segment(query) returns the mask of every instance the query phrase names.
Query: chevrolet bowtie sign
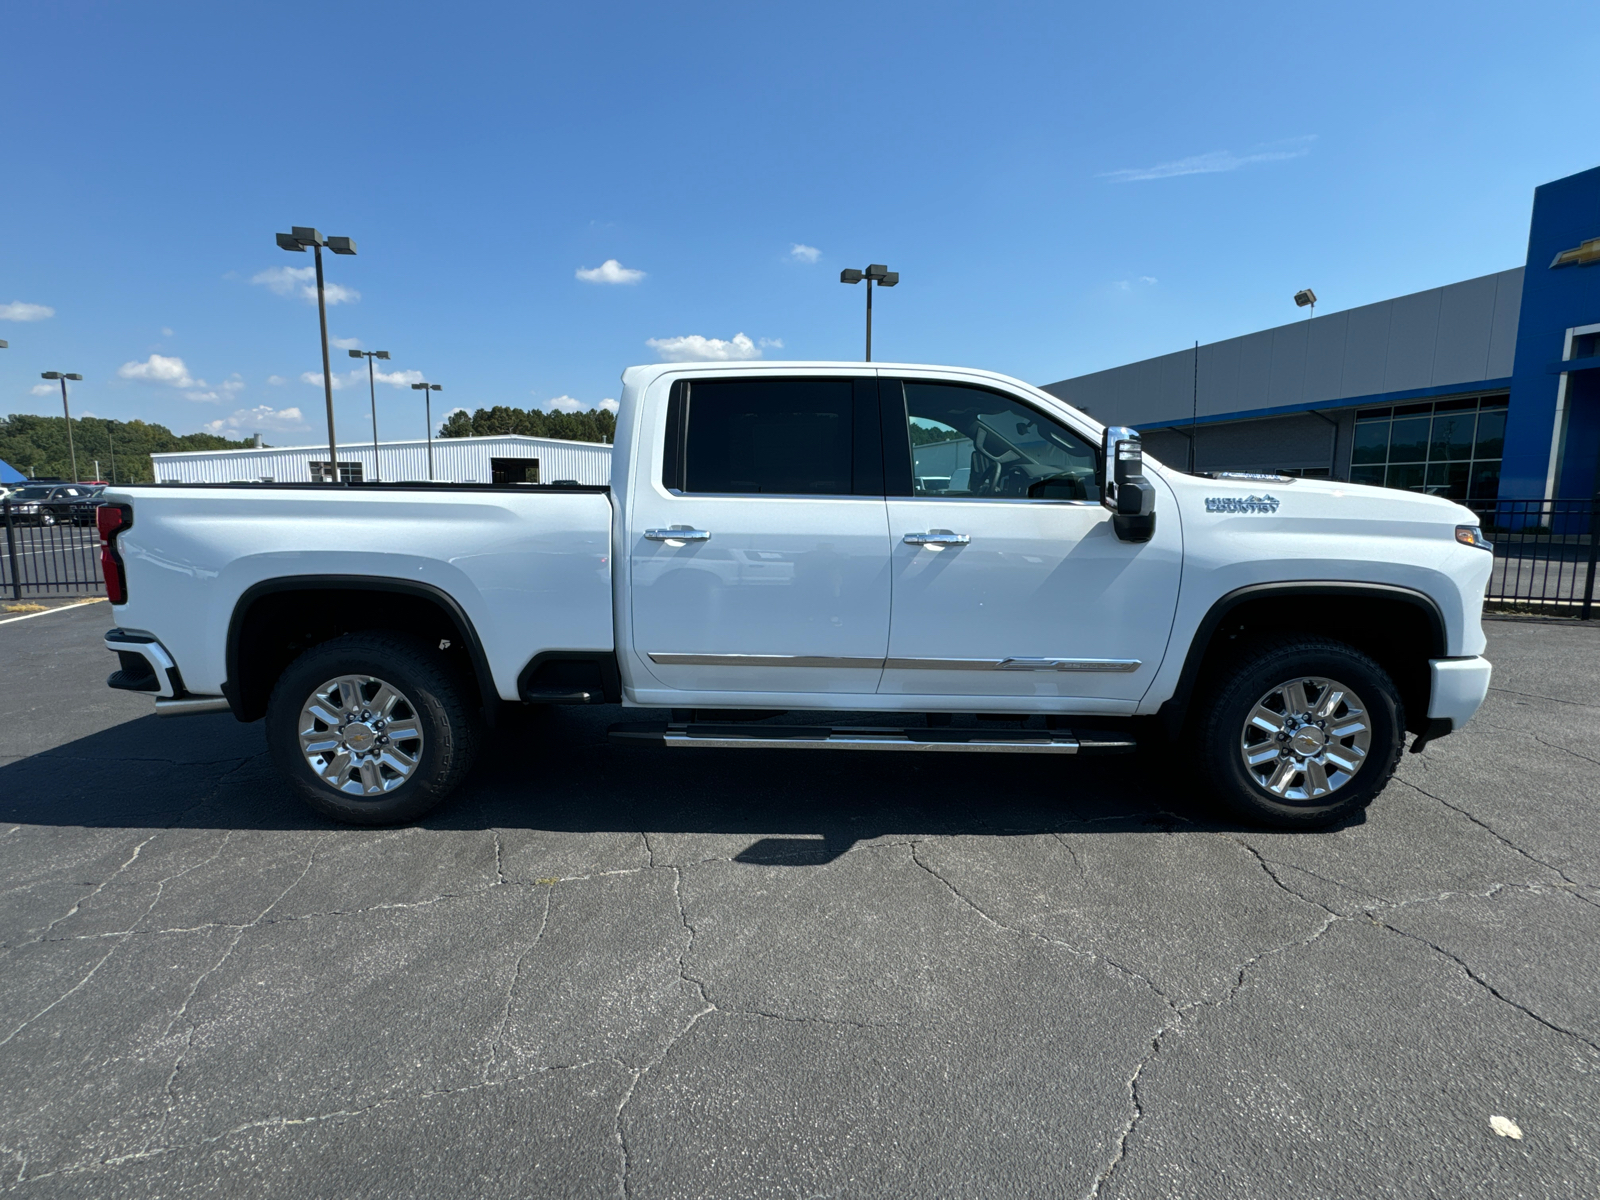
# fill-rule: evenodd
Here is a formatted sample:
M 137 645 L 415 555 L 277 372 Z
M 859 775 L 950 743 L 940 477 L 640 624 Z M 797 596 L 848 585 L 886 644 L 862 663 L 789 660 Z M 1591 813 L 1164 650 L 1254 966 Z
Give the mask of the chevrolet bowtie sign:
M 1569 265 L 1584 265 L 1600 262 L 1600 238 L 1594 238 L 1582 242 L 1579 246 L 1558 253 L 1550 264 L 1551 269 Z

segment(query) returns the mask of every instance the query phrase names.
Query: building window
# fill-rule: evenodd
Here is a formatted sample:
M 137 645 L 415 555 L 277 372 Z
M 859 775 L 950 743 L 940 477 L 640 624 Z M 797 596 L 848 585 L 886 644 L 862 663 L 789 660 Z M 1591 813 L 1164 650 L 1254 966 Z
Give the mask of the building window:
M 1498 492 L 1508 395 L 1498 394 L 1358 410 L 1350 466 L 1350 482 L 1413 490 L 1457 500 L 1495 499 Z
M 361 462 L 338 462 L 339 483 L 358 483 L 363 481 L 363 471 Z M 308 463 L 312 482 L 328 482 L 330 474 L 327 462 L 314 460 Z
M 540 483 L 539 458 L 531 458 L 491 457 L 490 461 L 491 471 L 491 482 L 497 485 L 523 483 Z

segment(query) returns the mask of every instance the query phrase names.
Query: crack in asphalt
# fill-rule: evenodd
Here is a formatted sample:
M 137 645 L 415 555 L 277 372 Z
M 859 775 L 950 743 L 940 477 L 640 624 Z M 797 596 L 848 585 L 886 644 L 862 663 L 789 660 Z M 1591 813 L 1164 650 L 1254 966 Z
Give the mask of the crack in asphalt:
M 497 1058 L 499 1046 L 510 1019 L 515 990 L 520 979 L 524 964 L 539 944 L 547 928 L 552 904 L 552 893 L 550 889 L 544 889 L 544 908 L 539 927 L 533 940 L 518 957 L 508 988 L 500 1021 L 490 1045 L 488 1059 L 484 1067 L 483 1081 L 488 1082 Z
M 1600 708 L 1597 704 L 1569 699 L 1522 692 L 1515 690 L 1491 685 L 1488 691 L 1517 696 L 1526 699 L 1534 699 L 1587 708 Z
M 170 1019 L 162 1035 L 162 1041 L 171 1036 L 174 1027 L 187 1013 L 190 1004 L 205 980 L 224 966 L 248 930 L 261 922 L 309 873 L 315 860 L 316 852 L 314 848 L 308 856 L 304 869 L 252 922 L 237 929 L 234 936 L 217 960 L 197 977 L 177 1010 Z M 194 1038 L 202 1023 L 197 1021 L 191 1024 L 163 1089 L 167 1102 L 161 1125 L 151 1139 L 160 1138 L 176 1108 L 177 1101 L 173 1087 L 193 1045 Z
M 140 1150 L 78 1163 L 29 1177 L 19 1174 L 12 1186 L 63 1176 L 70 1177 L 124 1164 L 214 1146 L 228 1139 L 259 1130 L 288 1128 L 363 1116 L 383 1108 L 419 1103 L 456 1095 L 519 1085 L 550 1073 L 582 1070 L 598 1066 L 614 1066 L 626 1072 L 626 1067 L 617 1059 L 599 1058 L 567 1064 L 554 1064 L 535 1068 L 513 1077 L 446 1088 L 435 1088 L 412 1094 L 383 1097 L 365 1105 L 298 1116 L 275 1116 L 243 1122 L 217 1133 L 193 1141 L 146 1147 Z M 27 1159 L 17 1150 L 0 1147 L 0 1151 L 21 1159 L 24 1171 Z
M 1380 927 L 1408 939 L 1421 943 L 1458 966 L 1468 979 L 1477 984 L 1495 998 L 1538 1023 L 1555 1032 L 1570 1037 L 1600 1054 L 1600 1044 L 1577 1032 L 1554 1023 L 1525 1005 L 1510 998 L 1473 970 L 1464 959 L 1424 937 L 1399 928 L 1387 922 L 1376 922 Z
M 1590 886 L 1571 877 L 1561 868 L 1540 858 L 1519 846 L 1483 820 L 1460 805 L 1455 804 L 1404 779 L 1395 779 L 1400 783 L 1456 812 L 1484 830 L 1508 848 L 1532 862 L 1554 873 L 1575 889 L 1582 889 Z M 1580 891 L 1574 891 L 1585 902 L 1600 906 L 1600 902 L 1595 901 Z

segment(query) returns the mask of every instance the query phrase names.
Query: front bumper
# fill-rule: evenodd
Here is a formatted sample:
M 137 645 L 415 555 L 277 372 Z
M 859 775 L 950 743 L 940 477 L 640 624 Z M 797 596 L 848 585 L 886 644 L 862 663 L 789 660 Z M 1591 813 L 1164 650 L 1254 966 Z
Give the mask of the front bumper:
M 1431 722 L 1449 722 L 1449 731 L 1459 730 L 1476 712 L 1485 698 L 1491 680 L 1492 666 L 1488 660 L 1475 656 L 1469 657 L 1430 660 L 1430 700 L 1427 716 Z

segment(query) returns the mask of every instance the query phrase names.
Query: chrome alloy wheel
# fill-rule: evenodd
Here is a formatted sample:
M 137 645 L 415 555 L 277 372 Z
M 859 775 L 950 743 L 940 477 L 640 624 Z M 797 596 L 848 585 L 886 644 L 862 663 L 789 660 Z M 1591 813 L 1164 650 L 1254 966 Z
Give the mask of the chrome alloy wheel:
M 1374 731 L 1365 705 L 1353 690 L 1336 680 L 1304 676 L 1275 687 L 1257 701 L 1246 720 L 1240 742 L 1240 752 L 1246 769 L 1265 790 L 1286 801 L 1321 802 L 1351 780 L 1366 759 Z
M 348 675 L 330 679 L 317 688 L 302 707 L 299 722 L 300 747 L 306 762 L 324 783 L 338 791 L 359 796 L 381 795 L 402 786 L 415 772 L 423 752 L 423 737 L 416 708 L 404 694 L 384 681 L 368 675 Z

